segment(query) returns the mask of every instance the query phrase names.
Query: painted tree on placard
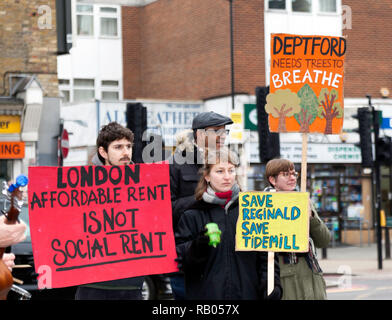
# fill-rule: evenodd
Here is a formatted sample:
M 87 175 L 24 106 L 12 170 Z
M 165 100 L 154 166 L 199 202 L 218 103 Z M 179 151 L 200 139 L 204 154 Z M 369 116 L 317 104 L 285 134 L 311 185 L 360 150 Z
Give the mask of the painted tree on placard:
M 300 106 L 300 99 L 295 92 L 294 94 L 290 89 L 280 89 L 275 92 L 268 94 L 266 99 L 267 103 L 265 107 L 265 111 L 270 114 L 275 118 L 279 118 L 278 132 L 287 132 L 286 125 L 286 117 L 290 117 L 299 112 L 301 107 Z
M 301 108 L 299 112 L 293 116 L 300 125 L 300 132 L 305 133 L 309 132 L 309 127 L 312 122 L 317 118 L 318 112 L 319 101 L 316 95 L 311 87 L 306 83 L 298 92 L 297 94 L 300 99 L 300 104 Z
M 333 88 L 330 92 L 327 88 L 323 88 L 320 93 L 319 97 L 319 101 L 318 116 L 319 117 L 326 120 L 326 124 L 324 134 L 332 134 L 332 127 L 333 119 L 338 118 L 343 118 L 343 109 L 340 103 L 336 102 L 338 98 L 338 92 Z

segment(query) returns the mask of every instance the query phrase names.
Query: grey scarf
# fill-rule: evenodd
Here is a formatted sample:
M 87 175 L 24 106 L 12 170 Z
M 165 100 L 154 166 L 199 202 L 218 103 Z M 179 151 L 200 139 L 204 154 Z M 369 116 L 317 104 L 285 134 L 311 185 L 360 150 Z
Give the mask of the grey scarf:
M 226 205 L 226 199 L 218 198 L 220 197 L 216 196 L 215 191 L 208 185 L 207 189 L 203 194 L 202 198 L 205 202 L 213 204 L 217 204 L 222 206 L 225 205 L 225 210 L 227 211 L 231 204 L 235 202 L 238 199 L 240 190 L 239 186 L 235 183 L 231 189 L 232 193 L 232 197 L 228 203 Z

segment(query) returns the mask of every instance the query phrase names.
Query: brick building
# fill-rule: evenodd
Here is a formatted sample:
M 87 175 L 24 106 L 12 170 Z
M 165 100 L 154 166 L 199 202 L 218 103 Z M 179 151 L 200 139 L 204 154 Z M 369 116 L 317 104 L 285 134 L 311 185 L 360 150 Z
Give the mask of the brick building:
M 391 2 L 387 0 L 373 1 L 365 1 L 343 0 L 343 4 L 349 6 L 351 10 L 352 24 L 351 29 L 345 29 L 343 35 L 347 37 L 348 44 L 346 58 L 345 91 L 345 97 L 364 97 L 368 94 L 375 98 L 382 98 L 380 88 L 387 88 L 391 93 L 392 87 L 392 83 L 390 57 L 392 50 L 391 33 L 392 35 L 392 26 L 389 22 L 392 16 L 392 6 Z
M 53 97 L 58 97 L 57 64 L 56 56 L 57 50 L 57 42 L 56 23 L 55 0 L 45 1 L 40 0 L 28 1 L 17 1 L 5 0 L 1 2 L 0 17 L 0 24 L 2 25 L 0 37 L 0 75 L 2 80 L 0 84 L 0 89 L 3 95 L 9 95 L 9 75 L 26 74 L 32 74 L 37 75 L 37 79 L 40 83 L 44 92 L 44 96 Z

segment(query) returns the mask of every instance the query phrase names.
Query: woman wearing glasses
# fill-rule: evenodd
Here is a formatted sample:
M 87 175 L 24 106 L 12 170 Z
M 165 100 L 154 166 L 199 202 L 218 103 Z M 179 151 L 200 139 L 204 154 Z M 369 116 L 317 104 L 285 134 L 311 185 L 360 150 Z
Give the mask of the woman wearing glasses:
M 330 231 L 319 217 L 311 201 L 310 202 L 310 226 L 309 251 L 305 253 L 279 253 L 279 259 L 281 283 L 283 290 L 283 295 L 282 300 L 323 300 L 327 299 L 325 282 L 315 254 L 315 247 L 319 248 L 323 248 L 327 247 L 331 239 Z M 263 191 L 296 191 L 298 174 L 295 170 L 295 166 L 291 161 L 284 159 L 273 159 L 267 163 L 265 175 L 270 185 Z

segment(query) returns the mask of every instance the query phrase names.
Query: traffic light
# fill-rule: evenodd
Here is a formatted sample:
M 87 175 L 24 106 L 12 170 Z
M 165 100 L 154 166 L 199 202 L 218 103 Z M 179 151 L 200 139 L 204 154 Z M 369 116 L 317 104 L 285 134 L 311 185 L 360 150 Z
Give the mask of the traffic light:
M 142 140 L 143 134 L 147 129 L 147 109 L 140 103 L 127 103 L 126 116 L 127 123 L 127 127 L 134 133 L 134 142 L 132 156 L 132 161 L 136 163 L 143 163 L 142 155 L 143 149 L 146 145 L 146 142 Z
M 392 142 L 391 137 L 383 136 L 385 137 L 382 137 L 378 138 L 376 150 L 376 161 L 380 164 L 388 165 L 392 164 Z
M 358 119 L 359 129 L 355 130 L 359 133 L 360 138 L 360 142 L 358 146 L 359 146 L 361 150 L 362 164 L 363 167 L 373 167 L 372 142 L 371 134 L 372 126 L 372 112 L 366 107 L 358 108 L 357 115 L 353 117 Z
M 265 163 L 272 159 L 280 157 L 280 146 L 279 133 L 271 133 L 269 129 L 268 114 L 265 110 L 266 98 L 269 92 L 269 87 L 256 87 L 255 93 L 256 95 L 257 119 L 258 124 L 259 148 L 260 159 L 261 163 Z

